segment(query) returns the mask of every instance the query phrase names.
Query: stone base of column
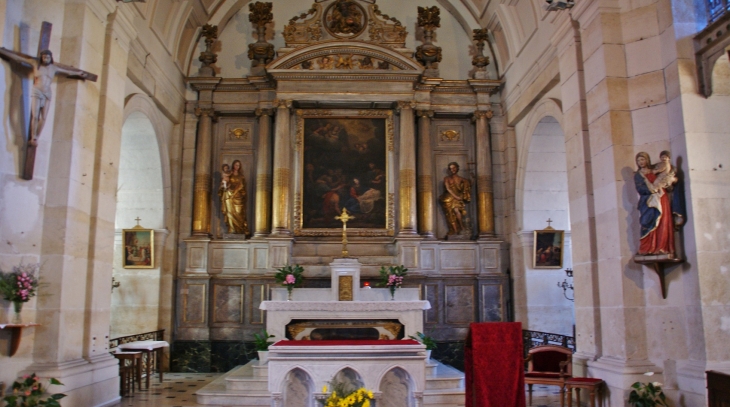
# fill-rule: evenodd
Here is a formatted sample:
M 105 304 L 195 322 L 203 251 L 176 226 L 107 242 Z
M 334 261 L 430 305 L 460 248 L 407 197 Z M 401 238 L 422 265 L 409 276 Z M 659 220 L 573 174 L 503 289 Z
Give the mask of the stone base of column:
M 396 235 L 396 239 L 420 239 L 421 235 L 418 234 L 416 230 L 402 230 Z
M 281 237 L 292 237 L 293 235 L 291 230 L 275 228 L 269 236 L 270 237 L 280 238 Z
M 271 235 L 270 233 L 266 232 L 255 232 L 253 236 L 250 238 L 253 240 L 262 240 Z
M 602 357 L 597 360 L 587 362 L 588 367 L 587 376 L 603 379 L 606 383 L 608 390 L 604 390 L 604 405 L 611 407 L 625 407 L 625 401 L 633 383 L 638 382 L 658 382 L 665 383 L 665 379 L 663 373 L 663 369 L 648 360 L 628 361 L 606 357 Z M 648 372 L 654 372 L 651 377 L 644 374 Z
M 118 360 L 105 351 L 104 354 L 95 357 L 90 360 L 82 359 L 77 359 L 70 361 L 54 363 L 34 363 L 20 375 L 36 373 L 39 377 L 46 378 L 54 377 L 65 385 L 53 386 L 52 393 L 63 393 L 67 395 L 62 402 L 66 406 L 112 406 L 119 402 L 119 379 Z
M 689 406 L 704 406 L 707 399 L 707 390 L 706 371 L 712 370 L 730 374 L 730 362 L 719 364 L 705 363 L 704 361 L 690 360 L 679 361 L 676 363 L 677 381 L 677 391 L 683 396 L 684 405 Z

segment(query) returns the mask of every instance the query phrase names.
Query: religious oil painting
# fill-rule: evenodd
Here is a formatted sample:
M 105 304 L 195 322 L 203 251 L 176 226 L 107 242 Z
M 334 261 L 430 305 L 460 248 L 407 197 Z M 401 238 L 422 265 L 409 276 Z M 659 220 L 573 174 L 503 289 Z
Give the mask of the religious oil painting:
M 123 243 L 124 247 L 123 256 L 123 268 L 154 268 L 154 233 L 152 229 L 123 229 Z
M 335 235 L 342 231 L 342 222 L 336 218 L 344 208 L 353 219 L 347 222 L 348 233 L 354 236 L 366 234 L 380 234 L 373 230 L 379 230 L 386 234 L 390 222 L 387 208 L 389 204 L 387 144 L 392 142 L 392 111 L 345 115 L 330 113 L 326 115 L 316 109 L 319 115 L 310 116 L 300 113 L 298 127 L 298 141 L 302 166 L 302 181 L 300 185 L 299 201 L 295 209 L 298 219 L 299 230 L 294 230 L 300 235 Z
M 534 232 L 533 267 L 539 269 L 557 269 L 562 268 L 563 260 L 563 253 L 564 231 L 552 229 L 538 230 Z

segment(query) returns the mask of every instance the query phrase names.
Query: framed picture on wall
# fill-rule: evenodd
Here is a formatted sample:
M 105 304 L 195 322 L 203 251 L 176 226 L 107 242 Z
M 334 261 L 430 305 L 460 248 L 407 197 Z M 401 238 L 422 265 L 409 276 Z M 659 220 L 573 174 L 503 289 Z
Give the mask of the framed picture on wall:
M 558 269 L 562 268 L 563 260 L 564 230 L 547 229 L 534 231 L 533 264 L 533 268 L 538 269 Z
M 123 251 L 123 268 L 154 268 L 154 233 L 153 229 L 134 228 L 132 229 L 124 229 L 122 237 Z
M 338 111 L 302 110 L 298 113 L 298 124 L 297 143 L 300 154 L 301 175 L 295 208 L 295 235 L 338 236 L 342 234 L 342 222 L 336 219 L 345 208 L 354 219 L 347 223 L 348 232 L 352 236 L 389 235 L 393 233 L 392 195 L 389 190 L 388 170 L 390 163 L 388 157 L 388 146 L 392 144 L 393 120 L 391 111 Z

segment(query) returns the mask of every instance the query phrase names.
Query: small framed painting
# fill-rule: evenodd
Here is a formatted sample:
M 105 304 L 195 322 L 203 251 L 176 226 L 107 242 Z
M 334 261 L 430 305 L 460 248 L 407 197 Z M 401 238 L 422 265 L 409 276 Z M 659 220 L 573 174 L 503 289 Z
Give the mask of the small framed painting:
M 562 269 L 563 259 L 564 230 L 557 230 L 550 228 L 548 229 L 534 231 L 533 264 L 533 268 L 538 269 Z
M 122 239 L 123 249 L 123 268 L 154 268 L 154 231 L 151 229 L 135 228 L 133 229 L 124 229 Z

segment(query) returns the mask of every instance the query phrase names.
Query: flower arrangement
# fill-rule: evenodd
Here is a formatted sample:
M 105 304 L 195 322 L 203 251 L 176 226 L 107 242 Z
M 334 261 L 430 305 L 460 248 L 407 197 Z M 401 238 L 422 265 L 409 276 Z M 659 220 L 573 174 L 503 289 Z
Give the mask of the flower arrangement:
M 643 383 L 641 382 L 636 382 L 631 386 L 633 390 L 630 393 L 628 403 L 634 407 L 645 407 L 668 406 L 666 402 L 666 398 L 661 388 L 662 383 L 656 382 Z M 645 376 L 652 376 L 654 372 L 646 372 Z
M 340 383 L 332 383 L 333 390 L 331 394 L 324 400 L 323 405 L 325 407 L 370 407 L 371 403 L 370 402 L 373 398 L 373 393 L 363 387 L 355 390 L 347 391 L 344 384 Z M 327 394 L 327 387 L 326 384 L 323 388 L 323 393 Z
M 291 299 L 291 293 L 294 287 L 298 287 L 301 285 L 303 278 L 302 273 L 303 275 L 304 270 L 302 266 L 298 265 L 290 266 L 292 265 L 285 265 L 284 267 L 277 269 L 277 273 L 274 276 L 277 282 L 281 284 L 288 289 L 289 299 Z
M 379 272 L 380 273 L 381 281 L 379 285 L 389 288 L 391 295 L 391 299 L 394 299 L 395 292 L 402 284 L 404 278 L 407 274 L 407 269 L 402 265 L 397 266 L 389 266 L 386 270 L 385 266 L 382 266 Z
M 59 394 L 45 395 L 48 397 L 44 398 L 44 390 L 39 377 L 34 373 L 32 374 L 23 376 L 23 381 L 15 381 L 12 385 L 12 394 L 5 396 L 3 399 L 7 407 L 33 407 L 38 406 L 59 407 L 62 405 L 57 401 L 67 396 L 64 394 Z M 49 379 L 51 385 L 62 385 L 62 383 L 54 378 Z
M 13 302 L 15 313 L 11 323 L 21 324 L 21 316 L 22 304 L 28 301 L 35 295 L 39 284 L 37 274 L 39 268 L 39 264 L 21 264 L 18 266 L 14 266 L 12 272 L 4 273 L 0 271 L 0 292 L 5 300 Z

